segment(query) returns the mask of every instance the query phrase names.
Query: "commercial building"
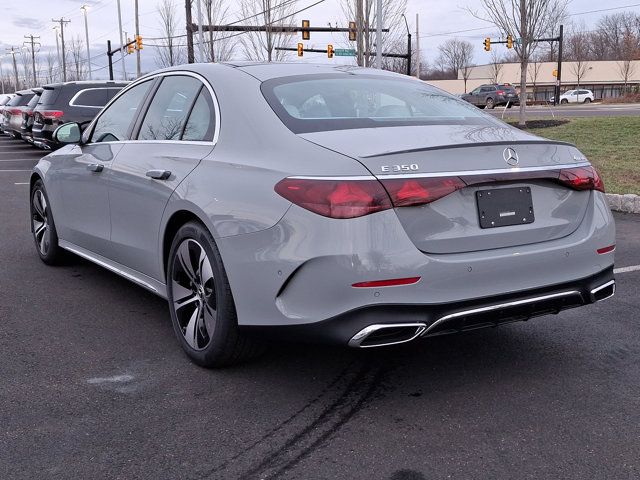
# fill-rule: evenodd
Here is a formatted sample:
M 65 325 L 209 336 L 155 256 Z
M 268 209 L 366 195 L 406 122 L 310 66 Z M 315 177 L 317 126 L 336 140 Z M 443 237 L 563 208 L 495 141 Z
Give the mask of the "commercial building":
M 622 61 L 603 61 L 563 62 L 561 92 L 579 87 L 593 91 L 596 99 L 610 98 L 619 96 L 625 90 L 625 75 L 627 90 L 636 91 L 640 88 L 640 59 L 626 63 Z M 454 94 L 460 94 L 471 91 L 482 84 L 493 83 L 510 83 L 518 86 L 520 82 L 520 65 L 516 63 L 504 63 L 475 66 L 468 69 L 465 83 L 463 72 L 459 70 L 457 79 L 445 80 L 428 80 L 429 83 Z M 554 93 L 554 87 L 556 80 L 552 73 L 557 69 L 557 62 L 534 62 L 529 64 L 527 74 L 527 90 L 530 98 L 540 101 L 549 99 Z

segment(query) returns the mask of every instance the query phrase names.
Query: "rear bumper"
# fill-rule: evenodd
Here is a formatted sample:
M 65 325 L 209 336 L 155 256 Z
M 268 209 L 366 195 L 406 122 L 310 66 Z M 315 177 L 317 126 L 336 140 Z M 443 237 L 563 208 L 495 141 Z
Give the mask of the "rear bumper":
M 436 304 L 402 305 L 373 305 L 356 309 L 314 324 L 281 326 L 240 326 L 246 334 L 282 340 L 337 344 L 363 348 L 405 343 L 423 337 L 454 333 L 519 321 L 525 321 L 534 317 L 550 314 L 604 300 L 612 296 L 616 290 L 612 266 L 596 274 L 576 281 L 489 297 L 472 299 L 466 301 Z
M 52 150 L 57 148 L 57 144 L 52 140 L 52 136 L 53 130 L 48 129 L 46 126 L 40 129 L 38 128 L 32 128 L 33 143 L 40 148 L 48 150 Z

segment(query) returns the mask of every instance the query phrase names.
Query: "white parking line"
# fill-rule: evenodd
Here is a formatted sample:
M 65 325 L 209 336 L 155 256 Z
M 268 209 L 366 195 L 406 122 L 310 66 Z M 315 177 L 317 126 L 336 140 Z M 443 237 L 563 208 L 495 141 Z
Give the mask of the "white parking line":
M 38 161 L 41 159 L 36 157 L 37 158 L 26 158 L 8 159 L 4 159 L 0 160 L 0 162 L 13 162 L 32 161 Z
M 32 170 L 28 169 L 0 169 L 0 172 L 32 172 Z
M 625 273 L 636 271 L 640 271 L 640 265 L 633 265 L 635 266 L 630 266 L 618 268 L 614 269 L 614 274 Z
M 29 185 L 29 182 L 15 182 L 14 185 Z

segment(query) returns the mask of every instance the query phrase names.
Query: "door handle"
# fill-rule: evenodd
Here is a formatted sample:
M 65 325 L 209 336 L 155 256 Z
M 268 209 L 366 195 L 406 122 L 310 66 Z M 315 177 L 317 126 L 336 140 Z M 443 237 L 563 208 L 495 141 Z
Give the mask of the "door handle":
M 154 179 L 163 180 L 167 180 L 171 175 L 171 171 L 165 170 L 161 170 L 157 169 L 159 170 L 150 170 L 146 172 L 146 176 L 147 176 Z
M 104 167 L 104 165 L 102 164 L 89 164 L 88 166 L 87 164 L 87 169 L 92 172 L 98 173 L 103 171 Z

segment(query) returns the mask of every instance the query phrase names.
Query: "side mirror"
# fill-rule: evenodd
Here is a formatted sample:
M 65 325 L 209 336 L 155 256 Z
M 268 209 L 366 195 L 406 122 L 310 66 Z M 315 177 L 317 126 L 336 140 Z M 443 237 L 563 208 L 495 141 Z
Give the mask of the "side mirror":
M 81 138 L 81 129 L 79 124 L 75 122 L 69 122 L 71 123 L 66 123 L 60 126 L 54 131 L 53 135 L 53 139 L 57 142 L 61 144 L 76 144 L 80 142 Z

